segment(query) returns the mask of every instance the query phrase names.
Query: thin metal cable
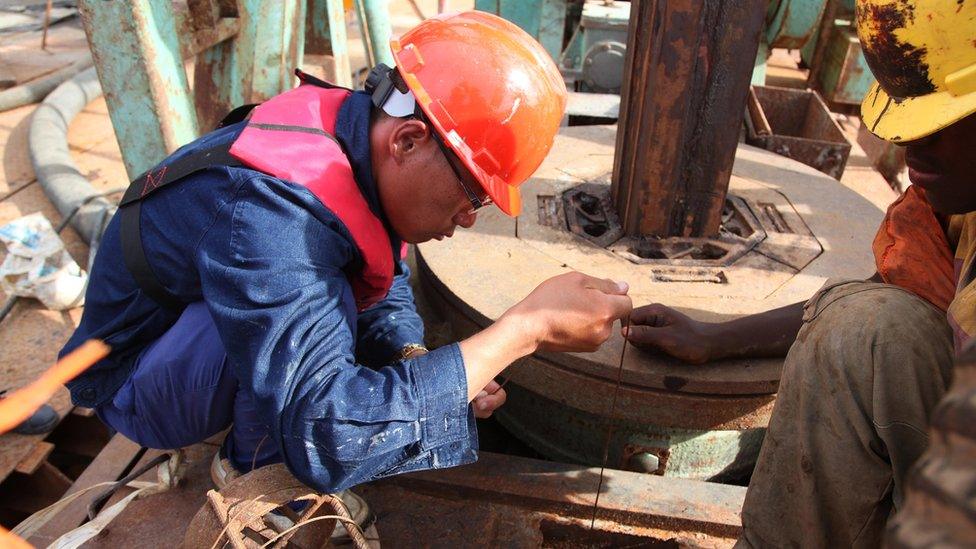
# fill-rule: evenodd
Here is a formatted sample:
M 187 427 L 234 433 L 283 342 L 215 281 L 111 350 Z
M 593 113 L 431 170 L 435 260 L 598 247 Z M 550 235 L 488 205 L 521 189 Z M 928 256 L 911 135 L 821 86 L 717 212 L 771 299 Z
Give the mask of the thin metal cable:
M 603 451 L 603 457 L 591 520 L 590 530 L 595 529 L 595 521 L 599 503 L 600 493 L 602 489 L 606 465 L 608 460 L 609 448 L 614 429 L 613 421 L 615 416 L 615 410 L 619 389 L 622 379 L 622 373 L 625 354 L 628 342 L 624 337 L 620 358 L 616 383 L 611 403 L 609 418 L 610 424 L 608 428 Z M 629 316 L 624 322 L 624 334 L 629 327 Z

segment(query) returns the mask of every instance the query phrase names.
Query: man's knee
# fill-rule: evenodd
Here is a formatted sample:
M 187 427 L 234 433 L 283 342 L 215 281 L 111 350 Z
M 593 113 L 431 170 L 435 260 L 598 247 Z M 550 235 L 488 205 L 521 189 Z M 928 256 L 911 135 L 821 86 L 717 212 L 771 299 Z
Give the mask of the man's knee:
M 142 445 L 157 448 L 175 448 L 198 442 L 226 428 L 231 422 L 238 385 L 226 361 L 226 354 L 205 305 L 201 302 L 189 305 L 175 325 L 148 347 L 138 359 L 131 377 L 118 391 L 113 399 L 99 408 L 102 420 Z

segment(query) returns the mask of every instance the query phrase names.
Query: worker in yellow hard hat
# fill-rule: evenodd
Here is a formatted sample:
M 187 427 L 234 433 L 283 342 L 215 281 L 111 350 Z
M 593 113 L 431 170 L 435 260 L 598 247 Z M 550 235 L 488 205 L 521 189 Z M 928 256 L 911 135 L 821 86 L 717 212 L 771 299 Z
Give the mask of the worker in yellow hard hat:
M 871 547 L 880 545 L 886 522 L 902 506 L 907 472 L 926 448 L 930 414 L 951 380 L 954 353 L 976 337 L 976 19 L 976 0 L 857 0 L 857 26 L 865 56 L 877 80 L 861 106 L 864 125 L 879 137 L 904 145 L 912 185 L 890 208 L 873 244 L 878 272 L 867 281 L 831 280 L 810 301 L 724 323 L 702 323 L 658 303 L 635 309 L 625 336 L 637 346 L 660 349 L 686 361 L 701 363 L 728 357 L 786 356 L 775 409 L 744 503 L 742 547 Z M 976 502 L 976 486 L 960 487 L 960 501 Z

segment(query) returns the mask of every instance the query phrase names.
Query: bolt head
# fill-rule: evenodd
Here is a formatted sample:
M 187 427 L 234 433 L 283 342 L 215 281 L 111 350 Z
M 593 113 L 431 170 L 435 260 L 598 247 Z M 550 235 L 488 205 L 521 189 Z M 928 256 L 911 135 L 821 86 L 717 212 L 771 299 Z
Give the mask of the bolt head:
M 631 456 L 629 460 L 630 469 L 638 472 L 649 473 L 654 473 L 660 468 L 660 460 L 658 456 L 649 452 L 640 452 Z

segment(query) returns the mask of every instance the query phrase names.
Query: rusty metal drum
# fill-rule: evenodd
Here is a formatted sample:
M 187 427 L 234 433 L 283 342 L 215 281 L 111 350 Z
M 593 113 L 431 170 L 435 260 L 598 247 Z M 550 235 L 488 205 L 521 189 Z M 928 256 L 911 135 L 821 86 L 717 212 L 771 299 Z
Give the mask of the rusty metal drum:
M 472 229 L 458 232 L 452 239 L 418 245 L 417 263 L 423 293 L 459 340 L 485 327 L 545 279 L 570 270 L 628 282 L 635 306 L 659 301 L 702 321 L 721 321 L 806 300 L 830 277 L 866 277 L 874 270 L 870 243 L 891 194 L 864 195 L 803 164 L 744 144 L 738 147 L 722 234 L 712 242 L 692 238 L 633 243 L 613 228 L 612 213 L 606 207 L 616 130 L 611 126 L 563 127 L 546 162 L 523 188 L 524 212 L 517 220 L 486 210 Z M 607 466 L 670 476 L 731 482 L 747 475 L 755 461 L 775 399 L 783 359 L 731 360 L 699 366 L 686 365 L 661 354 L 636 350 L 617 333 L 596 353 L 539 353 L 515 363 L 501 375 L 507 379 L 508 402 L 496 412 L 499 421 L 515 436 L 546 457 L 567 462 L 601 466 L 606 436 L 611 436 Z

